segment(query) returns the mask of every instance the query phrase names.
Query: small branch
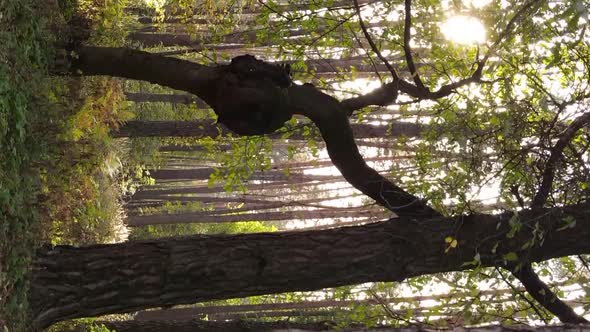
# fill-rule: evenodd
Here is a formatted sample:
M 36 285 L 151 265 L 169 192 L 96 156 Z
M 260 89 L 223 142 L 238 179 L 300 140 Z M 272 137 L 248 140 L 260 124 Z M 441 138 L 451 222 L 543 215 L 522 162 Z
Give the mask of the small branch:
M 555 175 L 555 171 L 563 157 L 563 151 L 579 129 L 586 125 L 590 120 L 590 111 L 576 118 L 559 136 L 559 139 L 550 151 L 551 152 L 550 157 L 546 164 L 543 172 L 541 185 L 534 198 L 531 205 L 532 208 L 542 207 L 545 203 L 552 187 Z
M 547 324 L 550 322 L 546 318 L 537 307 L 534 302 L 533 303 L 530 299 L 523 295 L 523 292 L 519 290 L 511 283 L 509 281 L 504 275 L 500 269 L 501 268 L 495 267 L 496 271 L 500 274 L 502 280 L 516 293 L 526 302 L 527 302 L 545 324 Z M 526 285 L 525 288 L 526 290 Z
M 360 40 L 357 36 L 355 32 L 354 32 L 351 27 L 351 33 L 353 37 L 357 42 L 362 49 L 367 53 L 367 57 L 373 68 L 375 73 L 377 76 L 381 84 L 383 84 L 383 80 L 378 70 L 375 62 L 370 54 L 369 54 Z
M 552 290 L 542 281 L 534 271 L 530 263 L 528 263 L 511 270 L 512 274 L 521 282 L 529 294 L 540 304 L 546 309 L 559 318 L 561 322 L 566 323 L 578 324 L 581 323 L 589 323 L 586 319 L 576 314 L 570 306 L 558 298 Z
M 577 257 L 584 266 L 589 273 L 590 271 L 590 266 L 587 261 L 586 261 L 582 255 L 577 255 Z
M 413 79 L 418 89 L 427 91 L 427 89 L 424 85 L 420 78 L 419 74 L 417 73 L 416 68 L 414 63 L 410 46 L 411 34 L 411 0 L 405 0 L 405 12 L 404 35 L 404 51 L 407 64 Z
M 355 9 L 359 18 L 359 23 L 365 37 L 369 43 L 372 49 L 376 54 L 383 62 L 390 72 L 393 78 L 393 82 L 401 80 L 400 79 L 396 71 L 385 57 L 381 53 L 372 39 L 363 21 L 361 14 L 359 5 L 358 0 L 354 0 Z
M 480 83 L 482 77 L 483 69 L 488 59 L 506 37 L 511 33 L 518 22 L 523 19 L 524 14 L 529 11 L 535 4 L 544 2 L 541 0 L 531 0 L 518 10 L 498 37 L 488 50 L 481 60 L 477 62 L 476 68 L 471 76 L 443 86 L 436 91 L 431 92 L 427 89 L 421 89 L 418 84 L 414 85 L 398 78 L 397 73 L 394 77 L 394 81 L 384 85 L 367 95 L 348 99 L 343 101 L 348 113 L 351 114 L 356 110 L 371 105 L 387 105 L 396 100 L 398 91 L 405 93 L 412 97 L 420 99 L 429 99 L 433 100 L 448 96 L 460 87 L 473 83 Z M 362 19 L 360 19 L 360 10 L 356 10 L 359 17 L 362 29 L 372 48 L 383 61 L 390 71 L 393 69 L 382 56 L 376 47 L 367 31 Z M 406 51 L 406 57 L 409 52 Z M 415 72 L 415 70 L 409 69 Z

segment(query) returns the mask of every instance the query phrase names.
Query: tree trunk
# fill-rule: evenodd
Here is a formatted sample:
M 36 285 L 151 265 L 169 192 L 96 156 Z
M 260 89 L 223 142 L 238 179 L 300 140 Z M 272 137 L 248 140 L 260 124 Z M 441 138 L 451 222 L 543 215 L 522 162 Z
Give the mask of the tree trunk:
M 201 167 L 203 168 L 179 169 L 160 169 L 150 172 L 150 176 L 157 180 L 178 179 L 205 180 L 209 179 L 210 175 L 214 173 L 215 169 L 211 167 Z M 291 180 L 295 181 L 299 180 L 316 181 L 328 180 L 337 178 L 340 179 L 343 177 L 336 175 L 325 175 L 303 174 L 300 173 L 288 174 L 279 170 L 269 170 L 271 171 L 255 172 L 249 179 L 253 180 L 268 181 L 287 181 Z
M 29 298 L 33 327 L 45 327 L 56 321 L 73 318 L 137 311 L 142 309 L 281 292 L 317 290 L 322 288 L 378 281 L 400 281 L 410 277 L 440 272 L 459 271 L 475 266 L 504 266 L 508 259 L 536 262 L 552 258 L 590 253 L 590 203 L 569 207 L 518 212 L 523 230 L 509 237 L 511 215 L 471 215 L 443 220 L 439 218 L 425 219 L 402 218 L 356 227 L 347 227 L 318 231 L 250 234 L 227 236 L 197 236 L 84 247 L 57 246 L 42 248 L 34 261 Z M 534 235 L 525 229 L 536 229 L 544 234 L 543 242 L 535 241 L 531 247 L 524 249 Z M 448 235 L 458 240 L 457 247 L 446 250 L 445 239 Z M 563 229 L 563 218 L 574 218 L 577 226 Z
M 192 104 L 196 104 L 198 108 L 206 109 L 211 107 L 193 94 L 168 94 L 146 93 L 136 93 L 126 92 L 125 95 L 127 100 L 132 101 L 137 103 L 156 102 L 161 102 L 175 104 L 184 104 L 188 105 Z
M 216 138 L 220 136 L 228 136 L 231 132 L 222 125 L 207 120 L 195 121 L 156 121 L 132 120 L 125 122 L 118 130 L 111 132 L 114 137 L 205 137 Z M 407 122 L 393 122 L 389 125 L 385 126 L 378 126 L 366 124 L 351 124 L 353 134 L 356 139 L 371 138 L 400 137 L 398 136 L 413 137 L 420 137 L 422 132 L 428 128 L 423 125 Z M 298 130 L 289 135 L 288 139 L 293 140 L 305 140 L 311 138 L 303 135 L 302 131 Z M 281 138 L 285 133 L 268 134 L 270 138 Z
M 151 214 L 139 216 L 129 216 L 126 222 L 128 226 L 137 227 L 151 225 L 187 223 L 224 223 L 229 222 L 266 221 L 282 221 L 295 220 L 347 218 L 369 218 L 377 216 L 385 217 L 383 213 L 380 214 L 374 211 L 364 211 L 358 208 L 336 210 L 332 209 L 323 210 L 297 211 L 261 212 L 223 215 L 211 214 L 215 211 L 193 212 L 187 212 L 176 214 Z
M 326 323 L 294 323 L 286 321 L 274 322 L 238 321 L 230 321 L 224 322 L 195 320 L 189 321 L 143 321 L 130 320 L 126 321 L 101 321 L 96 324 L 102 324 L 113 331 L 122 332 L 278 332 L 297 331 L 302 332 L 331 331 L 330 324 Z M 339 331 L 344 332 L 347 330 L 340 330 Z
M 454 328 L 430 328 L 423 326 L 409 326 L 401 327 L 381 326 L 370 328 L 359 326 L 341 327 L 335 328 L 336 324 L 329 321 L 316 323 L 296 323 L 287 321 L 269 322 L 241 321 L 218 322 L 197 320 L 180 322 L 176 321 L 130 321 L 100 321 L 95 324 L 103 324 L 110 329 L 120 332 L 423 332 L 427 331 L 450 332 L 456 331 L 469 332 L 575 332 L 587 331 L 589 325 L 567 325 L 541 326 L 537 327 L 513 325 L 507 326 L 460 327 Z M 83 325 L 77 332 L 87 328 Z

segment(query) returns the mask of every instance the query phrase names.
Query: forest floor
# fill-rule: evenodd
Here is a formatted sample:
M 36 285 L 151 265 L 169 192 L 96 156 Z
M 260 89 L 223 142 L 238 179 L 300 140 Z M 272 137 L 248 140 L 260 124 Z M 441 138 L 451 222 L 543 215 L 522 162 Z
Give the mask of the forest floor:
M 59 46 L 68 43 L 67 25 L 77 21 L 79 10 L 86 2 L 87 8 L 101 9 L 93 0 L 2 0 L 0 4 L 0 325 L 0 331 L 25 331 L 27 323 L 27 299 L 29 272 L 36 248 L 45 243 L 78 245 L 114 241 L 123 218 L 120 202 L 120 148 L 109 136 L 109 131 L 121 121 L 122 88 L 117 80 L 97 78 L 86 79 L 57 77 L 50 74 L 50 68 L 57 68 L 54 59 L 59 59 Z M 117 20 L 123 9 L 111 7 L 102 12 L 95 10 L 92 14 L 103 27 Z M 108 44 L 103 34 L 99 43 Z

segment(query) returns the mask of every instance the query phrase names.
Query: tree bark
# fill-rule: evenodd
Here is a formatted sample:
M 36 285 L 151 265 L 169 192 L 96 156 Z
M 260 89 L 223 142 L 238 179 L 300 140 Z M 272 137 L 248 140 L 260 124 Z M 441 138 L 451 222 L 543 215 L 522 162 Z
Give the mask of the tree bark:
M 523 230 L 509 237 L 511 215 L 473 215 L 444 219 L 439 218 L 425 219 L 402 218 L 356 227 L 348 227 L 318 231 L 250 234 L 230 236 L 197 236 L 84 247 L 57 246 L 43 248 L 34 260 L 29 298 L 34 327 L 44 327 L 63 319 L 136 311 L 148 308 L 282 292 L 315 290 L 328 287 L 379 281 L 400 281 L 410 277 L 441 272 L 460 271 L 472 267 L 477 253 L 480 266 L 504 266 L 509 256 L 533 262 L 590 252 L 590 203 L 582 205 L 519 212 L 519 218 L 524 225 Z M 524 229 L 540 229 L 544 234 L 544 241 L 526 249 L 522 248 L 534 236 Z M 458 245 L 447 252 L 445 240 L 449 235 L 458 240 Z M 576 219 L 576 227 L 561 229 L 565 217 Z
M 100 321 L 95 324 L 101 324 L 114 331 L 121 332 L 276 332 L 299 331 L 330 331 L 330 325 L 325 323 L 294 323 L 286 321 L 272 322 L 240 321 L 229 321 L 225 322 L 196 320 L 188 321 L 143 321 L 130 320 L 126 321 Z
M 466 332 L 515 332 L 519 331 L 528 332 L 575 332 L 586 331 L 590 326 L 586 325 L 561 325 L 536 327 L 515 325 L 507 326 L 460 327 L 456 328 L 431 328 L 420 326 L 396 327 L 384 326 L 369 328 L 359 326 L 355 327 L 335 328 L 335 323 L 326 322 L 312 323 L 295 323 L 287 321 L 271 322 L 262 322 L 240 321 L 220 322 L 196 321 L 187 322 L 165 321 L 138 321 L 98 322 L 118 332 L 259 332 L 316 332 L 320 331 L 327 332 L 441 332 L 461 331 Z

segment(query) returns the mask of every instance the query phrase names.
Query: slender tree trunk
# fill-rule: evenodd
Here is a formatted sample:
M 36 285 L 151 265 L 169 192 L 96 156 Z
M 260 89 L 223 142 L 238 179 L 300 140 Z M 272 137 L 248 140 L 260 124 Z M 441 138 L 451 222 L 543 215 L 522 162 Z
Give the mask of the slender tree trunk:
M 127 122 L 117 130 L 112 132 L 113 137 L 206 137 L 217 138 L 220 136 L 228 136 L 231 132 L 222 125 L 216 124 L 209 120 L 189 121 L 158 121 L 132 120 Z M 420 137 L 423 131 L 428 128 L 423 125 L 407 122 L 393 122 L 387 126 L 378 126 L 366 124 L 351 124 L 353 134 L 356 139 L 396 137 L 402 136 L 407 137 Z M 305 136 L 299 129 L 290 134 L 288 138 L 291 140 L 306 140 L 311 137 Z M 285 133 L 268 134 L 270 138 L 281 138 Z
M 176 214 L 152 214 L 137 216 L 129 216 L 126 222 L 128 226 L 135 227 L 154 225 L 170 224 L 189 223 L 219 223 L 234 222 L 257 221 L 263 222 L 276 221 L 301 220 L 335 218 L 363 218 L 365 219 L 377 216 L 385 217 L 385 214 L 372 211 L 364 211 L 357 208 L 348 209 L 334 210 L 334 209 L 303 211 L 267 212 L 247 213 L 224 215 L 213 214 L 207 211 L 201 212 L 187 212 Z
M 517 257 L 522 261 L 537 262 L 551 258 L 590 253 L 590 204 L 569 207 L 518 212 L 524 229 L 509 238 L 511 215 L 469 215 L 445 220 L 402 218 L 356 227 L 347 227 L 320 231 L 252 234 L 228 236 L 197 236 L 75 248 L 67 246 L 47 247 L 40 250 L 33 264 L 29 300 L 34 327 L 43 327 L 57 321 L 72 318 L 136 311 L 148 308 L 281 292 L 315 290 L 323 288 L 377 281 L 399 281 L 409 277 L 440 272 L 459 271 L 473 266 L 476 253 L 480 266 L 504 266 L 508 257 Z M 530 227 L 544 233 L 544 240 L 527 249 L 524 243 L 530 243 L 532 233 L 523 231 Z M 448 235 L 458 240 L 457 246 L 447 251 L 445 239 Z M 576 227 L 562 229 L 564 217 L 577 220 Z
M 184 104 L 188 105 L 192 104 L 196 104 L 198 108 L 206 109 L 211 107 L 193 94 L 167 94 L 145 93 L 136 93 L 126 92 L 125 95 L 127 100 L 132 101 L 138 103 L 157 102 L 161 102 L 175 104 Z
M 178 179 L 205 180 L 209 179 L 210 175 L 214 173 L 215 169 L 211 167 L 201 167 L 203 168 L 179 169 L 161 169 L 150 172 L 150 176 L 157 180 Z M 341 178 L 341 176 L 335 175 L 317 175 L 296 173 L 290 174 L 285 174 L 285 172 L 278 170 L 269 170 L 271 171 L 256 172 L 249 178 L 250 180 L 273 181 L 287 181 L 292 180 L 296 181 L 301 180 L 315 181 L 328 180 L 337 178 Z
M 227 190 L 220 186 L 210 188 L 208 187 L 199 187 L 192 185 L 194 186 L 184 186 L 175 188 L 149 189 L 143 189 L 137 192 L 132 196 L 132 200 L 137 201 L 147 199 L 160 199 L 165 196 L 169 195 L 192 194 L 210 194 L 223 193 Z M 311 179 L 291 179 L 288 181 L 275 181 L 267 183 L 255 184 L 248 184 L 247 187 L 249 191 L 254 191 L 263 189 L 273 191 L 290 190 L 296 187 L 301 191 L 310 189 L 310 188 L 332 183 L 343 182 L 341 176 L 318 181 Z M 333 189 L 327 188 L 320 191 L 323 192 L 339 190 L 339 188 Z M 294 193 L 296 196 L 298 193 Z

